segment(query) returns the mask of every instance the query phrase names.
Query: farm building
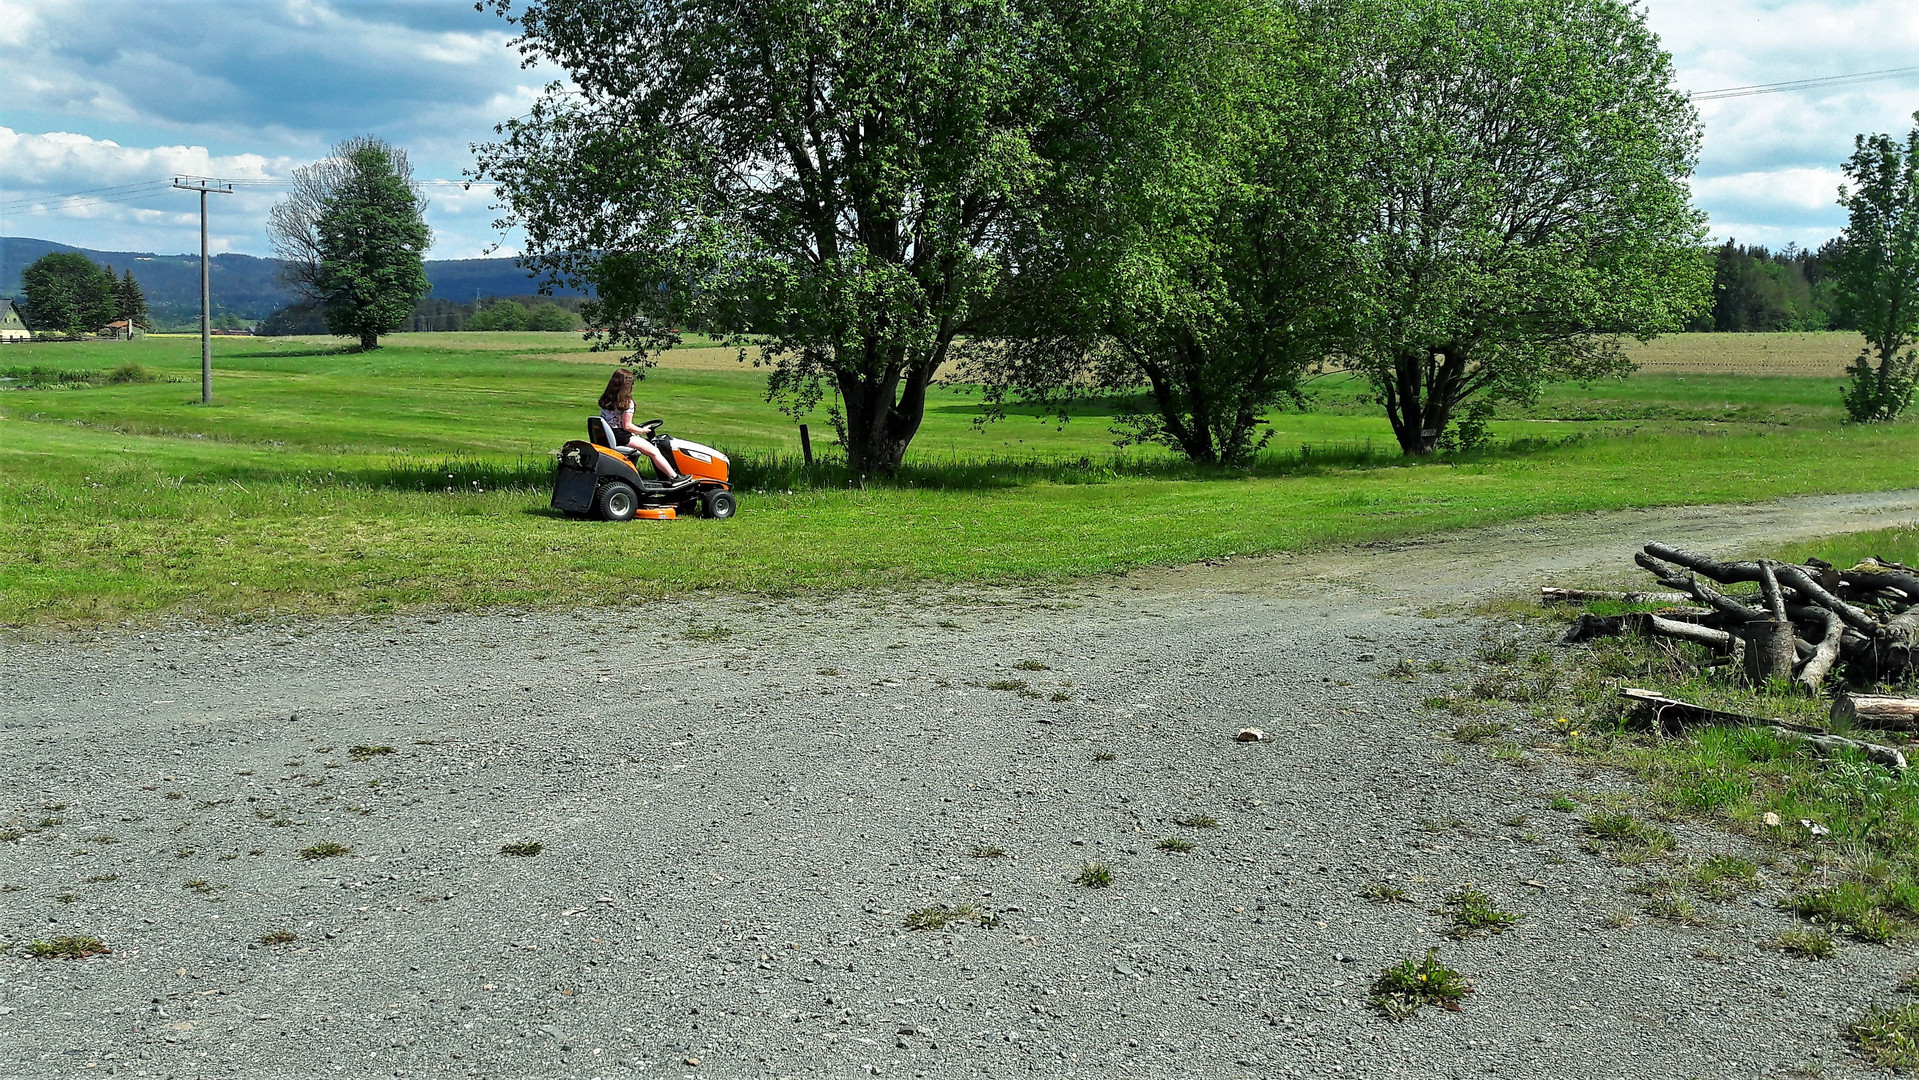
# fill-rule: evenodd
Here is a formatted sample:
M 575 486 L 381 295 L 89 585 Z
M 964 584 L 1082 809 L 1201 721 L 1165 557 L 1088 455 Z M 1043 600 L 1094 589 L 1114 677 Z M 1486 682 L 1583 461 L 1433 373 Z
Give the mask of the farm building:
M 21 341 L 31 340 L 31 332 L 25 325 L 10 299 L 0 298 L 0 342 Z
M 112 340 L 130 340 L 136 336 L 144 335 L 145 330 L 128 320 L 123 319 L 108 323 L 98 331 L 98 336 Z

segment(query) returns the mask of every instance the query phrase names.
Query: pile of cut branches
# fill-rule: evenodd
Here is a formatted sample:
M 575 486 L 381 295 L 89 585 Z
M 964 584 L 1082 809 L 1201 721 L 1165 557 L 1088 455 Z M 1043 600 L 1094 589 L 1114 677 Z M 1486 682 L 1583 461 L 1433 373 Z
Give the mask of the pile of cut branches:
M 1546 603 L 1609 600 L 1638 605 L 1674 605 L 1650 611 L 1611 615 L 1583 614 L 1561 641 L 1567 644 L 1608 635 L 1637 635 L 1695 643 L 1717 654 L 1717 662 L 1740 664 L 1755 686 L 1786 679 L 1808 694 L 1817 694 L 1830 676 L 1859 689 L 1919 676 L 1919 571 L 1900 563 L 1869 560 L 1846 570 L 1814 558 L 1802 565 L 1771 560 L 1726 562 L 1655 541 L 1634 556 L 1636 564 L 1653 575 L 1666 592 L 1615 593 L 1545 587 L 1541 592 Z M 1724 591 L 1718 586 L 1757 585 L 1757 590 Z

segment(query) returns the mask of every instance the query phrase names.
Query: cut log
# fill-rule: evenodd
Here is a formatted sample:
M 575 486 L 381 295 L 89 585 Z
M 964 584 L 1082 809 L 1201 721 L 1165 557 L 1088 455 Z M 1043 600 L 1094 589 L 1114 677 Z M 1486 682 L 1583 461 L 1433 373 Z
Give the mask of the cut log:
M 1652 591 L 1617 591 L 1572 589 L 1549 586 L 1541 586 L 1542 603 L 1579 603 L 1597 601 L 1609 601 L 1627 603 L 1685 603 L 1691 599 L 1690 595 L 1678 592 Z
M 1846 694 L 1835 700 L 1830 713 L 1832 722 L 1837 725 L 1888 730 L 1919 731 L 1919 699 L 1882 696 Z
M 1845 627 L 1843 620 L 1835 613 L 1822 609 L 1797 609 L 1808 616 L 1816 614 L 1825 624 L 1824 632 L 1814 649 L 1813 654 L 1805 662 L 1797 676 L 1797 683 L 1810 694 L 1817 694 L 1824 680 L 1840 653 L 1840 647 Z
M 1745 671 L 1754 686 L 1762 686 L 1774 679 L 1785 679 L 1791 677 L 1795 656 L 1795 639 L 1790 622 L 1769 619 L 1751 620 L 1744 625 L 1742 635 L 1748 644 L 1745 653 Z
M 1664 618 L 1653 613 L 1630 613 L 1608 616 L 1602 616 L 1585 613 L 1559 640 L 1559 644 L 1570 645 L 1599 637 L 1628 635 L 1659 636 L 1692 642 L 1722 652 L 1732 648 L 1733 639 L 1727 632 L 1687 622 Z
M 1856 750 L 1871 761 L 1899 770 L 1907 768 L 1907 762 L 1902 753 L 1894 748 L 1789 726 L 1777 721 L 1743 714 L 1724 712 L 1638 688 L 1622 688 L 1619 693 L 1638 707 L 1661 732 L 1676 731 L 1688 723 L 1702 723 L 1765 727 L 1778 737 L 1798 742 L 1820 753 L 1828 756 L 1842 749 Z
M 1664 544 L 1653 542 L 1645 545 L 1644 550 L 1647 554 L 1704 575 L 1722 584 L 1738 582 L 1757 582 L 1761 580 L 1759 564 L 1754 562 L 1725 562 Z
M 1862 610 L 1832 594 L 1798 567 L 1783 564 L 1776 570 L 1780 582 L 1798 591 L 1802 603 L 1811 601 L 1836 612 L 1853 628 L 1868 636 L 1877 636 L 1881 629 L 1879 622 Z

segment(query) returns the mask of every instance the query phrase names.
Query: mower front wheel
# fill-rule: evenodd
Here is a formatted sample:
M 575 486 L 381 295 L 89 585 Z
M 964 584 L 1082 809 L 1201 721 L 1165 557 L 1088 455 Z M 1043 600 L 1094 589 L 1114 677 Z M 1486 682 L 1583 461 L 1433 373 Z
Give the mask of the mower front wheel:
M 602 484 L 596 492 L 594 504 L 595 512 L 600 519 L 611 522 L 623 522 L 632 520 L 638 508 L 638 498 L 635 489 L 623 481 L 613 480 Z
M 702 502 L 702 511 L 704 516 L 711 519 L 725 519 L 734 516 L 736 509 L 736 503 L 733 495 L 729 491 L 720 490 L 707 493 Z

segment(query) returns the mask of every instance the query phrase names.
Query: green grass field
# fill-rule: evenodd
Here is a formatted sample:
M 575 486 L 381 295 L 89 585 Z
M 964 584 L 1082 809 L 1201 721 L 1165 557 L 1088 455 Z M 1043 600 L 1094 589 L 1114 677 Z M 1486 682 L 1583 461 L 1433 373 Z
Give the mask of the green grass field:
M 198 405 L 198 339 L 153 336 L 136 342 L 10 346 L 0 352 L 0 454 L 0 623 L 76 625 L 177 614 L 222 616 L 588 602 L 627 603 L 702 588 L 789 591 L 964 580 L 1053 580 L 1126 568 L 1412 534 L 1547 513 L 1911 486 L 1919 472 L 1919 424 L 1842 426 L 1836 378 L 1660 371 L 1617 383 L 1553 388 L 1536 407 L 1494 424 L 1500 448 L 1460 462 L 1401 463 L 1384 419 L 1347 382 L 1324 380 L 1314 411 L 1274 413 L 1268 452 L 1250 473 L 1195 471 L 1153 448 L 1114 448 L 1105 403 L 1091 403 L 1063 427 L 1025 416 L 978 428 L 979 398 L 962 387 L 938 390 L 903 474 L 889 485 L 851 485 L 840 468 L 800 469 L 796 422 L 763 401 L 763 375 L 710 348 L 672 355 L 640 385 L 640 412 L 667 417 L 669 430 L 732 452 L 743 505 L 736 520 L 609 525 L 560 519 L 545 508 L 552 451 L 579 434 L 611 364 L 567 334 L 399 335 L 370 356 L 346 352 L 327 339 L 216 339 L 215 405 Z M 112 381 L 106 373 L 131 360 L 160 381 Z M 809 417 L 817 447 L 831 442 L 824 415 Z

